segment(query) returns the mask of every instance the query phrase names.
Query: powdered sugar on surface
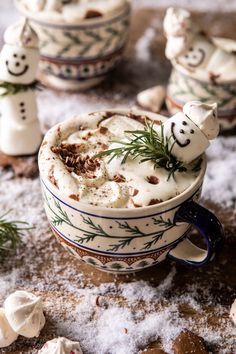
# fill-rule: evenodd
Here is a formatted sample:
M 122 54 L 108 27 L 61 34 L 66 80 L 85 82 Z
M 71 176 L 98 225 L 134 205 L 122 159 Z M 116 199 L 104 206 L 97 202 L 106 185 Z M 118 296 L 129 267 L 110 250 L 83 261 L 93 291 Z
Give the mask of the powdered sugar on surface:
M 168 354 L 172 353 L 172 340 L 185 328 L 190 329 L 204 338 L 212 351 L 217 354 L 227 354 L 236 352 L 235 343 L 236 329 L 229 317 L 229 308 L 235 296 L 235 284 L 231 269 L 235 269 L 234 240 L 227 240 L 223 254 L 205 268 L 194 269 L 167 262 L 139 274 L 121 277 L 101 273 L 76 261 L 59 246 L 52 235 L 44 212 L 39 179 L 13 179 L 12 171 L 0 171 L 0 215 L 9 209 L 13 209 L 9 218 L 26 221 L 35 228 L 25 234 L 16 254 L 9 254 L 0 268 L 0 307 L 8 293 L 18 289 L 26 289 L 43 297 L 46 319 L 46 325 L 39 338 L 28 340 L 21 338 L 9 348 L 1 350 L 1 353 L 36 353 L 45 341 L 57 336 L 66 336 L 73 340 L 80 340 L 84 354 L 136 354 L 150 343 L 156 341 L 160 342 Z M 88 93 L 74 94 L 57 93 L 47 90 L 38 93 L 39 115 L 44 131 L 56 123 L 80 113 L 115 107 L 132 106 L 138 91 L 154 84 L 166 82 L 168 71 L 152 56 L 151 49 L 155 38 L 154 33 L 160 27 L 160 23 L 153 21 L 148 29 L 144 30 L 134 49 L 134 57 L 126 59 L 123 68 L 115 74 L 111 81 L 100 88 L 92 90 Z M 236 169 L 235 157 L 236 137 L 220 137 L 208 150 L 208 167 L 203 189 L 203 199 L 218 204 L 220 209 L 229 208 L 235 210 L 236 185 L 235 183 Z M 9 22 L 9 17 L 3 15 L 6 11 L 6 2 L 0 5 L 0 18 L 5 17 L 4 24 Z M 151 4 L 156 6 L 157 0 L 138 0 L 140 6 Z

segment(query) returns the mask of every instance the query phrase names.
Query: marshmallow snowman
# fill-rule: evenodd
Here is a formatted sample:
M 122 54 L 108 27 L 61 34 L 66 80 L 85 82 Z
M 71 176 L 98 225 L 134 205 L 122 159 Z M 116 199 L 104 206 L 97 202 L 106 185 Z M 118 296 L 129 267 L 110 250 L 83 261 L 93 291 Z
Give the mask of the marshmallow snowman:
M 191 19 L 191 14 L 187 11 L 183 9 L 179 9 L 169 8 L 166 13 L 163 24 L 164 29 L 167 39 L 166 51 L 165 52 L 167 58 L 176 62 L 191 72 L 195 71 L 198 69 L 202 69 L 206 71 L 210 78 L 218 78 L 224 75 L 226 78 L 236 71 L 236 56 L 232 53 L 230 53 L 219 47 L 209 38 L 200 31 Z
M 7 29 L 4 35 L 5 44 L 0 54 L 0 81 L 7 82 L 13 86 L 22 85 L 23 90 L 18 91 L 14 94 L 10 94 L 0 97 L 0 108 L 1 112 L 0 129 L 0 149 L 6 154 L 15 156 L 20 155 L 26 155 L 36 153 L 41 141 L 41 135 L 39 123 L 37 116 L 37 108 L 35 92 L 27 86 L 35 81 L 36 72 L 39 59 L 38 38 L 36 34 L 26 21 L 25 23 L 18 23 L 11 26 Z
M 190 163 L 202 154 L 206 150 L 209 145 L 209 140 L 215 139 L 219 132 L 219 123 L 217 117 L 217 104 L 205 104 L 198 101 L 191 101 L 184 105 L 183 112 L 179 112 L 167 120 L 163 125 L 165 138 L 169 138 L 169 148 L 172 148 L 172 153 L 177 159 L 186 163 Z

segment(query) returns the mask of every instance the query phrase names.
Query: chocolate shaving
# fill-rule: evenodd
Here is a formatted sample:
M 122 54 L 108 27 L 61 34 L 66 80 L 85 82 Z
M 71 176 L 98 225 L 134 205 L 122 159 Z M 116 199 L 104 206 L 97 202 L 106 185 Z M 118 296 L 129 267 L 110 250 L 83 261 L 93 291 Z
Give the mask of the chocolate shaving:
M 99 128 L 99 132 L 102 134 L 106 134 L 108 130 L 108 128 L 102 126 Z
M 148 183 L 155 185 L 159 183 L 159 178 L 155 176 L 151 175 L 153 176 L 147 176 L 147 179 Z
M 120 174 L 116 174 L 113 178 L 112 180 L 118 183 L 121 183 L 126 182 L 126 178 L 122 175 Z
M 74 194 L 69 195 L 70 198 L 75 200 L 78 201 L 80 200 L 79 196 Z
M 148 205 L 149 206 L 161 203 L 161 200 L 157 199 L 151 199 Z
M 102 15 L 102 13 L 98 12 L 100 11 L 94 10 L 88 10 L 85 17 L 87 19 L 99 17 L 103 16 Z
M 209 79 L 211 82 L 211 83 L 215 85 L 216 83 L 217 85 L 217 79 L 222 75 L 218 74 L 215 74 L 211 72 L 209 72 Z
M 86 177 L 91 178 L 95 178 L 95 176 L 90 174 L 93 172 L 98 168 L 100 167 L 100 164 L 99 159 L 93 159 L 88 156 L 83 157 L 76 151 L 78 146 L 78 144 L 62 144 L 59 146 L 55 146 L 51 147 L 52 152 L 53 152 L 58 155 L 66 167 L 69 172 L 73 172 L 77 174 L 78 175 L 86 174 Z

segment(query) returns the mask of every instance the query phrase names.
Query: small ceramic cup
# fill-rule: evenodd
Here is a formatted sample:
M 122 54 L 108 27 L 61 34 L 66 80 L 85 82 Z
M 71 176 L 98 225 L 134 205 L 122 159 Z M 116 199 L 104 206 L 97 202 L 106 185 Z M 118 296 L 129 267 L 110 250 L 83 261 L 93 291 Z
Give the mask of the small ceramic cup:
M 204 102 L 205 103 L 210 103 L 217 102 L 218 106 L 218 117 L 222 128 L 226 130 L 236 126 L 236 80 L 215 82 L 214 79 L 210 80 L 203 76 L 199 78 L 195 73 L 191 73 L 178 64 L 173 64 L 172 72 L 168 83 L 166 103 L 171 115 L 181 110 L 185 103 L 195 100 Z M 214 41 L 216 43 L 227 51 L 232 52 L 236 50 L 236 41 L 220 38 L 215 38 Z
M 30 19 L 31 24 L 38 34 L 40 41 L 40 47 L 41 59 L 39 65 L 39 79 L 46 85 L 60 90 L 75 91 L 82 91 L 97 85 L 105 78 L 110 71 L 114 69 L 117 64 L 120 60 L 128 37 L 130 18 L 130 6 L 128 2 L 124 7 L 110 16 L 85 19 L 78 23 L 71 24 L 60 21 L 53 21 L 45 20 L 41 17 L 26 10 L 21 1 L 15 0 L 16 6 L 22 15 Z
M 185 264 L 196 266 L 200 266 L 211 260 L 222 242 L 223 236 L 222 226 L 214 214 L 197 203 L 201 193 L 201 189 L 206 167 L 206 159 L 203 155 L 203 165 L 200 173 L 193 184 L 181 194 L 167 201 L 151 206 L 135 208 L 104 208 L 85 204 L 65 196 L 50 181 L 48 177 L 48 170 L 45 166 L 45 161 L 51 156 L 50 151 L 51 146 L 58 144 L 74 131 L 81 124 L 82 120 L 78 117 L 59 124 L 49 130 L 45 137 L 39 153 L 39 165 L 45 209 L 52 230 L 57 239 L 68 252 L 82 261 L 102 270 L 114 273 L 128 273 L 138 271 L 159 263 L 167 258 L 175 259 Z M 205 241 L 206 249 L 202 249 L 193 244 L 188 237 L 192 226 L 198 229 Z M 132 111 L 132 114 L 142 115 L 144 114 L 154 120 L 165 121 L 164 117 L 153 113 L 140 111 Z M 125 115 L 131 112 L 127 110 L 111 110 Z

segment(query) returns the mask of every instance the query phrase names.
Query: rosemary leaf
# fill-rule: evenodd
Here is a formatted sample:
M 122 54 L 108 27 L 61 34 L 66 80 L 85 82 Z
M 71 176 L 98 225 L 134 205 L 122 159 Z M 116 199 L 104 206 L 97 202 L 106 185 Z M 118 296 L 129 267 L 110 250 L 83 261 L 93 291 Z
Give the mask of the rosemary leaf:
M 0 260 L 4 257 L 6 252 L 12 249 L 15 249 L 17 245 L 21 242 L 21 235 L 22 237 L 24 231 L 33 229 L 25 226 L 29 224 L 27 222 L 17 221 L 9 221 L 5 218 L 10 212 L 10 210 L 4 214 L 0 217 Z
M 108 156 L 110 156 L 109 163 L 116 157 L 123 157 L 121 161 L 122 165 L 126 162 L 128 158 L 134 159 L 141 158 L 140 163 L 148 161 L 152 161 L 155 168 L 163 168 L 168 171 L 168 175 L 167 180 L 168 180 L 172 177 L 173 179 L 176 172 L 183 172 L 187 170 L 183 162 L 178 160 L 172 153 L 175 142 L 170 146 L 170 142 L 172 137 L 167 138 L 164 134 L 164 127 L 161 123 L 160 133 L 155 130 L 153 126 L 154 122 L 151 124 L 146 121 L 145 125 L 143 130 L 125 131 L 129 136 L 128 137 L 129 141 L 119 141 L 115 140 L 111 142 L 113 142 L 122 145 L 119 147 L 108 150 L 106 150 L 94 156 L 94 158 Z

